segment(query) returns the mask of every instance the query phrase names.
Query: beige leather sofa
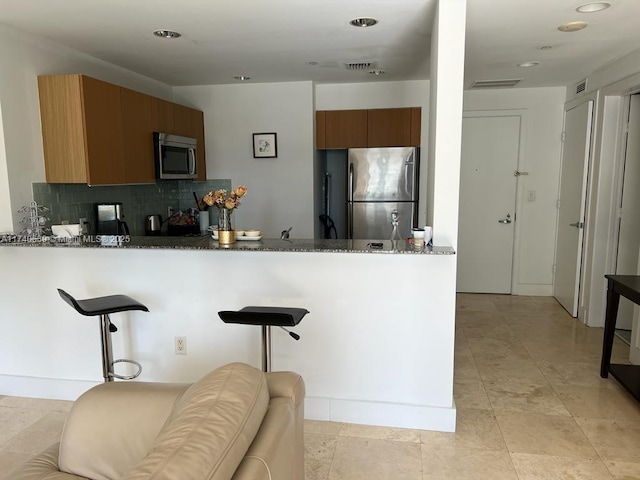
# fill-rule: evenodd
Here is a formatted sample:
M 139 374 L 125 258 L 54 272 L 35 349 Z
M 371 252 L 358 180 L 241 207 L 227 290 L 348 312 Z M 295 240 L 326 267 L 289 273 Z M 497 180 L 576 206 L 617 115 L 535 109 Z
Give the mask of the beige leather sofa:
M 303 418 L 304 382 L 300 376 L 291 372 L 266 373 L 242 363 L 233 363 L 217 369 L 192 385 L 133 382 L 113 382 L 94 387 L 81 396 L 73 405 L 59 442 L 31 459 L 11 476 L 11 480 L 69 480 L 83 478 L 95 480 L 133 480 L 150 479 L 205 480 L 304 480 Z

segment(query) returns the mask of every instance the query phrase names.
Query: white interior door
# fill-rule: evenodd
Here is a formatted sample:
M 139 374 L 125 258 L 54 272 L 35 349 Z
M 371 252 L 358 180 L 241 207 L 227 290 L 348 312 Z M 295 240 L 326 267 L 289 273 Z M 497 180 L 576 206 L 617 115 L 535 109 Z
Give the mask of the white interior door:
M 616 266 L 616 274 L 636 275 L 638 271 L 638 266 L 640 243 L 640 95 L 631 95 L 630 100 L 630 108 L 629 112 L 627 141 L 620 208 L 618 246 Z M 616 328 L 628 330 L 632 330 L 634 303 L 621 296 L 616 326 Z
M 565 112 L 564 144 L 561 170 L 556 252 L 554 284 L 554 296 L 558 301 L 574 318 L 578 313 L 586 199 L 586 194 L 590 149 L 593 101 L 584 103 Z
M 474 116 L 463 117 L 458 250 L 457 255 L 457 291 L 462 292 L 511 294 L 517 176 L 515 172 L 518 168 L 521 119 L 520 115 L 502 116 Z

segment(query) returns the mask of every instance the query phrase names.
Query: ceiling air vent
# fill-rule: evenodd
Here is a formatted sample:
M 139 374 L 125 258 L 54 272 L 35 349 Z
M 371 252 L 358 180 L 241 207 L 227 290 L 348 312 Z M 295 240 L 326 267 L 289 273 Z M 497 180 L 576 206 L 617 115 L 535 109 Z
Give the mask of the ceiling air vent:
M 512 87 L 519 83 L 523 79 L 503 79 L 499 80 L 494 80 L 474 81 L 469 88 L 474 89 L 502 88 Z
M 371 62 L 354 62 L 352 63 L 345 63 L 345 68 L 348 70 L 354 70 L 358 71 L 363 70 L 369 70 L 373 68 L 375 63 Z
M 585 79 L 577 84 L 576 83 L 575 90 L 575 95 L 579 95 L 584 93 L 586 91 L 587 87 L 587 79 Z

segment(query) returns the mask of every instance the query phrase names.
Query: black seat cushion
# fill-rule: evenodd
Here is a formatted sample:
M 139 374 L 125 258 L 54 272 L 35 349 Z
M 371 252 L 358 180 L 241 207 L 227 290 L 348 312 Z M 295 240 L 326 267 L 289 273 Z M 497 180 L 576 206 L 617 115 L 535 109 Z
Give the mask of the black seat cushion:
M 146 306 L 126 295 L 113 295 L 82 300 L 77 300 L 62 289 L 57 289 L 62 299 L 80 313 L 86 316 L 94 316 L 132 310 L 150 311 Z
M 249 306 L 237 311 L 223 311 L 217 312 L 224 323 L 233 323 L 255 325 L 282 326 L 296 326 L 309 311 L 303 308 L 271 307 Z

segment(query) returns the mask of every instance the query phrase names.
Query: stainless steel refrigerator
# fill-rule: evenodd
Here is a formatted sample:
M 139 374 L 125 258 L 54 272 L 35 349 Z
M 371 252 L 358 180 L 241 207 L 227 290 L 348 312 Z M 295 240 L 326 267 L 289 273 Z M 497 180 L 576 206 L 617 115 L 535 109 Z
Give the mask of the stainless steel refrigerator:
M 389 148 L 361 148 L 348 150 L 347 175 L 348 180 L 347 209 L 348 239 L 391 239 L 393 231 L 392 216 L 397 211 L 398 221 L 398 231 L 400 238 L 408 238 L 411 234 L 411 230 L 417 223 L 417 217 L 419 150 L 413 147 L 393 147 Z

